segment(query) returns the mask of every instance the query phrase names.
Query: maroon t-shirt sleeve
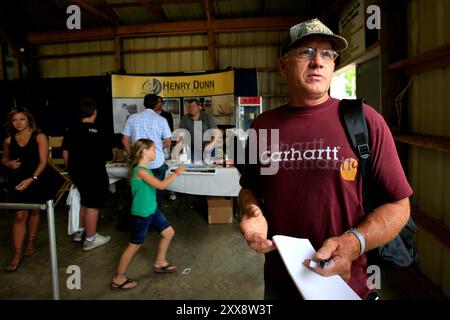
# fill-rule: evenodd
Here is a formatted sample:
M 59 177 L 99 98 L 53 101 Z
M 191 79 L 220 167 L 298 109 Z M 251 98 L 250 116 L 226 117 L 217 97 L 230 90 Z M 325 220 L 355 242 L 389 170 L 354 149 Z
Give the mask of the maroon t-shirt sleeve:
M 370 131 L 371 158 L 371 172 L 375 182 L 379 187 L 384 189 L 386 195 L 393 201 L 397 201 L 411 196 L 413 192 L 408 182 L 401 164 L 391 132 L 389 128 L 381 115 L 375 111 L 371 106 L 364 105 L 364 111 Z

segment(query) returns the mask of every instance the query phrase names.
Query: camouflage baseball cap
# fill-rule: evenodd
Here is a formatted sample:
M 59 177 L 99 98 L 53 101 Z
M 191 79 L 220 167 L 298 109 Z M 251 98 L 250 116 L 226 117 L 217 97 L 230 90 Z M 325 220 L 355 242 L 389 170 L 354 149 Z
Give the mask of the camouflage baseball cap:
M 283 55 L 289 51 L 299 41 L 304 38 L 308 36 L 316 35 L 321 36 L 328 38 L 331 42 L 334 50 L 338 52 L 342 51 L 347 48 L 348 44 L 345 38 L 342 37 L 335 34 L 318 19 L 316 18 L 298 24 L 291 27 L 290 30 L 289 35 L 282 45 L 281 50 L 281 55 Z

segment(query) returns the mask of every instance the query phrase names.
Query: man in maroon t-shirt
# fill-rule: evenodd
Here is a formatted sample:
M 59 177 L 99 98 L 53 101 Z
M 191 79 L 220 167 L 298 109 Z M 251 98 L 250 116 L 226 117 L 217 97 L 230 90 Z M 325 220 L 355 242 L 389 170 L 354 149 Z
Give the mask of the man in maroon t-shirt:
M 328 93 L 338 53 L 347 47 L 346 39 L 336 35 L 318 20 L 314 19 L 291 27 L 289 37 L 282 47 L 278 65 L 281 74 L 287 78 L 289 100 L 288 104 L 262 114 L 252 124 L 258 138 L 257 165 L 245 164 L 240 182 L 242 189 L 239 195 L 239 202 L 243 215 L 240 227 L 245 239 L 250 247 L 257 252 L 266 254 L 264 273 L 265 283 L 265 298 L 295 299 L 300 297 L 271 239 L 276 234 L 309 239 L 317 252 L 312 259 L 318 262 L 331 259 L 331 264 L 324 268 L 309 268 L 324 276 L 341 275 L 363 300 L 371 291 L 367 285 L 367 251 L 381 246 L 393 239 L 406 223 L 410 215 L 409 198 L 412 192 L 400 163 L 392 136 L 383 118 L 368 105 L 363 106 L 370 133 L 371 145 L 370 171 L 375 182 L 390 201 L 365 216 L 362 201 L 362 185 L 358 169 L 358 156 L 353 152 L 338 114 L 339 100 L 330 97 Z

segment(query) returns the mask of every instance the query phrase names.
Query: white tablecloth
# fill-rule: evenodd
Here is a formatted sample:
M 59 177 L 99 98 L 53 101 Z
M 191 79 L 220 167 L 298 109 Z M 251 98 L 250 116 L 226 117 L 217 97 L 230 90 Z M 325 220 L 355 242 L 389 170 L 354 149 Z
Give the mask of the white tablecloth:
M 219 196 L 230 196 L 237 197 L 241 188 L 239 184 L 240 175 L 237 169 L 233 167 L 229 168 L 217 167 L 215 174 L 208 173 L 186 172 L 181 175 L 171 184 L 165 190 L 196 195 Z M 111 185 L 121 179 L 127 178 L 128 172 L 128 166 L 117 164 L 107 164 L 106 167 Z M 166 175 L 170 175 L 170 171 L 167 171 Z
M 181 175 L 165 189 L 172 191 L 196 195 L 221 196 L 230 196 L 237 197 L 241 188 L 239 184 L 240 174 L 236 168 L 228 168 L 218 167 L 215 174 L 203 173 L 196 173 L 186 172 Z M 170 175 L 169 171 L 165 174 Z
M 107 165 L 106 163 L 106 168 L 109 178 L 109 185 L 113 184 L 119 180 L 127 178 L 128 174 L 128 167 L 126 164 L 118 163 L 108 163 Z
M 109 188 L 112 193 L 116 193 L 116 187 L 115 183 L 120 180 L 122 179 L 126 179 L 128 176 L 128 165 L 124 163 L 107 163 L 105 167 L 107 171 L 109 179 Z

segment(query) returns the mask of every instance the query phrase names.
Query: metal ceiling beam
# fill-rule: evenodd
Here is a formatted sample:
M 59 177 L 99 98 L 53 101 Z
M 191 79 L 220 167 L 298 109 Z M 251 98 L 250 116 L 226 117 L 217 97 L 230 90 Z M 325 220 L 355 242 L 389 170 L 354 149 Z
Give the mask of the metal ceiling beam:
M 262 0 L 263 2 L 263 14 L 264 16 L 268 16 L 270 11 L 270 0 Z
M 209 0 L 204 0 L 204 8 L 206 15 L 207 19 L 208 35 L 208 70 L 215 70 L 217 66 L 216 60 L 215 43 L 215 36 L 213 28 L 213 14 L 211 6 L 211 1 Z
M 113 18 L 99 10 L 95 7 L 89 3 L 88 4 L 87 0 L 72 0 L 71 2 L 77 5 L 78 5 L 87 11 L 100 18 L 104 20 L 107 20 L 115 25 L 119 24 Z
M 52 0 L 52 1 L 58 8 L 66 10 L 65 9 L 67 8 L 67 4 L 66 6 L 62 5 L 64 4 L 60 2 L 62 1 L 55 0 Z
M 109 16 L 110 17 L 118 23 L 116 24 L 124 25 L 124 24 L 123 20 L 119 17 L 109 3 L 105 0 L 99 0 L 99 2 L 107 12 Z
M 115 27 L 87 28 L 75 31 L 41 32 L 28 34 L 27 41 L 36 44 L 53 43 L 69 41 L 81 41 L 105 39 L 112 39 L 116 37 L 128 37 L 143 36 L 168 35 L 207 33 L 210 29 L 207 21 L 179 21 L 177 22 L 157 23 L 153 24 L 121 26 Z M 282 17 L 266 17 L 248 18 L 230 19 L 212 20 L 211 27 L 214 32 L 239 32 L 260 31 L 287 30 L 294 24 L 307 20 L 309 17 L 280 16 Z
M 196 3 L 196 4 L 204 2 L 201 0 L 156 0 L 152 2 L 160 5 L 179 4 L 191 4 Z M 137 0 L 135 2 L 121 3 L 112 3 L 109 5 L 113 8 L 123 8 L 138 7 L 142 7 L 141 3 Z M 211 2 L 223 2 L 228 1 L 229 3 L 229 0 L 214 0 Z M 268 0 L 263 0 L 266 1 Z
M 203 1 L 201 0 L 155 0 L 158 2 L 162 4 L 181 4 L 196 3 L 200 3 Z
M 141 6 L 143 5 L 137 2 L 133 2 L 129 3 L 112 3 L 110 4 L 111 8 L 119 9 L 122 8 L 143 7 Z
M 345 0 L 334 0 L 332 4 L 327 6 L 325 12 L 320 16 L 320 20 L 324 23 L 326 24 L 328 23 L 330 18 L 334 17 L 336 14 L 341 12 L 345 2 Z
M 155 17 L 161 22 L 167 21 L 167 19 L 161 7 L 161 4 L 157 2 L 153 3 L 149 3 L 148 1 L 144 0 L 137 0 L 138 3 L 145 8 L 150 15 Z
M 203 3 L 206 16 L 207 20 L 209 22 L 213 20 L 215 16 L 214 13 L 214 11 L 212 5 L 212 0 L 204 0 L 204 3 Z
M 171 4 L 185 4 L 196 3 L 200 3 L 203 1 L 201 0 L 158 0 L 154 2 L 160 5 Z M 114 3 L 110 4 L 111 7 L 116 8 L 125 8 L 136 7 L 140 7 L 143 5 L 137 0 L 135 2 L 123 3 Z

